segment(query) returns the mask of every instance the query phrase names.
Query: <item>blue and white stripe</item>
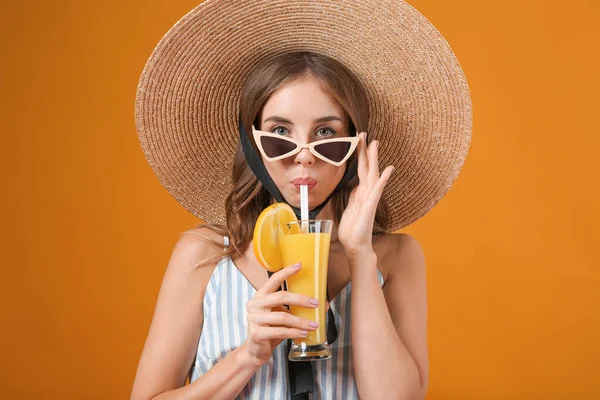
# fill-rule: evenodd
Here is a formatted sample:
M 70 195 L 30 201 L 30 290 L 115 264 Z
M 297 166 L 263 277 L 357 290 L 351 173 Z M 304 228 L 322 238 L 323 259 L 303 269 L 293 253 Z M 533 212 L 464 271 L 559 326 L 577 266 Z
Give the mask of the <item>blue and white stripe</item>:
M 254 295 L 256 291 L 250 283 L 234 264 L 229 257 L 222 259 L 217 265 L 209 281 L 203 302 L 204 322 L 195 360 L 190 377 L 190 382 L 195 381 L 229 353 L 243 343 L 247 336 L 247 315 L 246 304 Z M 359 398 L 352 371 L 351 330 L 351 282 L 330 302 L 338 332 L 338 339 L 331 345 L 332 359 L 312 362 L 315 382 L 315 393 L 311 398 L 329 400 L 351 400 Z M 236 399 L 245 400 L 290 399 L 287 366 L 286 341 L 283 341 L 274 352 L 270 360 L 261 367 L 251 379 Z M 383 286 L 383 275 L 378 271 L 380 282 Z M 228 246 L 228 238 L 224 237 L 224 243 Z

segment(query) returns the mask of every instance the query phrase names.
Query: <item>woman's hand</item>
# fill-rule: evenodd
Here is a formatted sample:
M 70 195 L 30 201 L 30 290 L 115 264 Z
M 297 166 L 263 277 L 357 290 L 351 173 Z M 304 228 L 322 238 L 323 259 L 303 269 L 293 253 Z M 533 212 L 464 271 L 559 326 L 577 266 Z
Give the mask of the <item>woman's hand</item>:
M 242 346 L 257 366 L 263 365 L 270 359 L 275 348 L 286 338 L 301 338 L 306 337 L 308 331 L 316 330 L 316 327 L 311 326 L 310 322 L 317 323 L 293 315 L 282 306 L 285 304 L 315 309 L 317 305 L 311 303 L 312 297 L 284 291 L 275 292 L 285 280 L 297 273 L 300 269 L 300 264 L 296 266 L 288 266 L 272 275 L 269 279 L 255 294 L 254 298 L 248 301 L 247 305 L 248 317 L 248 336 Z
M 366 133 L 362 132 L 360 136 L 361 139 L 358 146 L 358 171 L 359 183 L 352 191 L 349 197 L 348 205 L 342 215 L 338 230 L 338 238 L 348 255 L 356 255 L 368 251 L 372 251 L 372 233 L 376 210 L 384 188 L 394 170 L 394 166 L 388 166 L 379 176 L 378 157 L 378 141 L 372 141 L 367 150 L 366 141 Z

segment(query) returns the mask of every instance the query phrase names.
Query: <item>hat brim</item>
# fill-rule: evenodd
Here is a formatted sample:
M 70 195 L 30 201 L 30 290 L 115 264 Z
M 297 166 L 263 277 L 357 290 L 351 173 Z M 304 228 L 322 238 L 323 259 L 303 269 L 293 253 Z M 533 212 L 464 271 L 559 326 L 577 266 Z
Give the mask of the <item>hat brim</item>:
M 448 43 L 426 18 L 404 1 L 354 1 L 258 0 L 238 2 L 210 0 L 199 5 L 174 25 L 158 44 L 147 63 L 141 76 L 136 99 L 136 124 L 141 145 L 147 160 L 160 182 L 177 201 L 198 218 L 211 223 L 225 224 L 225 199 L 232 189 L 231 174 L 233 157 L 238 140 L 239 99 L 242 85 L 250 69 L 258 62 L 278 54 L 296 51 L 309 51 L 326 55 L 343 63 L 356 75 L 364 87 L 370 103 L 369 140 L 380 140 L 380 167 L 393 165 L 397 168 L 383 192 L 390 209 L 389 230 L 395 231 L 419 219 L 435 206 L 451 187 L 464 164 L 471 140 L 472 118 L 471 101 L 465 76 Z

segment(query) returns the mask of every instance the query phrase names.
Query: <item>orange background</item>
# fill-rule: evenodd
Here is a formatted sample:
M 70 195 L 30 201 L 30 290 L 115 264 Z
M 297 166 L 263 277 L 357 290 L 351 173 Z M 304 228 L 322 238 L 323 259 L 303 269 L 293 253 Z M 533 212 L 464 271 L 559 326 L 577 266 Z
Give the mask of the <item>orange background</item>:
M 600 222 L 598 163 L 600 150 L 597 124 L 600 63 L 598 59 L 600 7 L 595 0 L 551 1 L 410 0 L 446 37 L 464 68 L 473 97 L 474 125 L 472 146 L 463 170 L 453 189 L 428 215 L 405 230 L 419 240 L 426 252 L 429 308 L 430 399 L 599 399 L 600 280 L 597 226 Z M 2 359 L 0 374 L 2 399 L 128 399 L 165 267 L 179 232 L 198 222 L 163 190 L 144 159 L 134 127 L 134 101 L 138 78 L 149 55 L 161 37 L 196 1 L 30 1 L 2 3 L 1 105 L 2 237 L 3 275 L 0 281 Z

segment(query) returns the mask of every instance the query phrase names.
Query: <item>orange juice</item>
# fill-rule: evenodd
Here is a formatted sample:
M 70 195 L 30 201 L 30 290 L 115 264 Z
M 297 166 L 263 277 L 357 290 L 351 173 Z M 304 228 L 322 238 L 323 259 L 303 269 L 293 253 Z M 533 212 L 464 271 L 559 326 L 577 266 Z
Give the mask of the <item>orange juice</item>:
M 295 344 L 305 343 L 309 346 L 325 343 L 327 339 L 326 334 L 326 296 L 328 264 L 330 241 L 330 233 L 298 233 L 294 234 L 283 234 L 278 238 L 282 256 L 283 265 L 291 265 L 301 261 L 301 270 L 287 280 L 287 287 L 289 292 L 300 293 L 319 299 L 319 306 L 313 309 L 295 306 L 290 306 L 290 312 L 294 315 L 312 321 L 319 322 L 319 327 L 313 331 L 308 330 L 308 335 L 304 338 L 293 339 Z

